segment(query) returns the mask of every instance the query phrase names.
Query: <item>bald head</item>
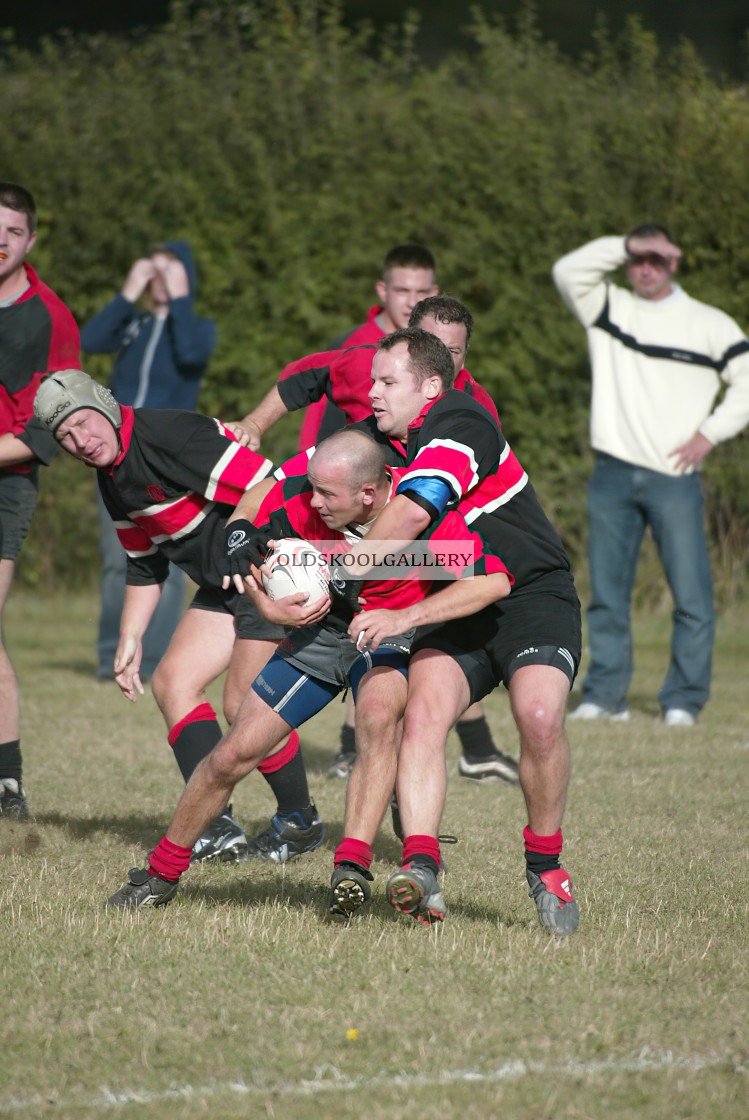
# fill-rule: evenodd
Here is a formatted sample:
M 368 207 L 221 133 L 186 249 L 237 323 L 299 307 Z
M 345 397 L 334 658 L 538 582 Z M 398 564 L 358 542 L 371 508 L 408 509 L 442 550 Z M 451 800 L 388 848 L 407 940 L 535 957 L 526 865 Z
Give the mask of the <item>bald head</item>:
M 358 489 L 365 484 L 371 484 L 379 488 L 388 482 L 385 466 L 385 457 L 382 449 L 368 433 L 357 430 L 343 429 L 327 438 L 318 445 L 310 460 L 311 470 L 328 470 L 332 468 L 344 468 L 352 490 Z
M 329 437 L 318 445 L 309 462 L 308 477 L 312 487 L 311 504 L 329 528 L 339 530 L 348 524 L 370 522 L 387 502 L 390 491 L 390 478 L 385 468 L 384 454 L 376 442 L 365 432 L 345 429 Z

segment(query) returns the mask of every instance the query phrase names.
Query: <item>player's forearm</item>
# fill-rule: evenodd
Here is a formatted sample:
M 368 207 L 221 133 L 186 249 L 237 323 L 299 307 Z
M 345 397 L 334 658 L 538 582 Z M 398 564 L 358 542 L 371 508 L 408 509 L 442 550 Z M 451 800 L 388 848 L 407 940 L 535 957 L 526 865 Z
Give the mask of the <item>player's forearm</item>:
M 21 463 L 33 461 L 36 457 L 30 447 L 12 433 L 6 433 L 0 436 L 0 468 L 13 466 Z
M 413 543 L 430 525 L 430 517 L 426 510 L 404 495 L 396 495 L 380 513 L 375 520 L 366 537 L 354 544 L 346 559 L 346 571 L 358 577 L 375 564 L 386 562 L 385 558 Z
M 227 520 L 227 524 L 239 519 L 245 519 L 254 523 L 259 509 L 264 499 L 276 483 L 275 479 L 270 476 L 254 486 L 244 494 Z
M 247 414 L 241 422 L 242 426 L 252 425 L 261 437 L 277 422 L 289 412 L 281 399 L 277 386 L 274 386 L 256 408 Z
M 493 603 L 504 598 L 510 593 L 511 587 L 508 577 L 503 573 L 495 573 L 488 575 L 463 579 L 449 584 L 407 609 L 409 617 L 408 628 L 432 624 L 473 615 Z
M 126 585 L 125 598 L 120 623 L 120 640 L 127 638 L 133 638 L 137 641 L 141 640 L 155 611 L 158 604 L 161 592 L 161 584 L 152 585 Z

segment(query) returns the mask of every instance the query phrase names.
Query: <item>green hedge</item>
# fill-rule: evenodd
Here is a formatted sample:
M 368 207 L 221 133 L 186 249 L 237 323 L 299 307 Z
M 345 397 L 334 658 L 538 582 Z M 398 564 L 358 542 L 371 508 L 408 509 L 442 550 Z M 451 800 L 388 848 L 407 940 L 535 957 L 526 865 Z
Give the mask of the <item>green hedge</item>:
M 637 20 L 616 43 L 600 33 L 595 52 L 576 66 L 540 37 L 530 16 L 512 30 L 474 11 L 471 28 L 476 51 L 428 66 L 418 61 L 419 26 L 412 16 L 380 39 L 342 28 L 339 4 L 315 0 L 174 4 L 170 25 L 137 38 L 69 37 L 32 54 L 6 46 L 2 58 L 3 111 L 13 126 L 0 134 L 3 175 L 29 184 L 42 204 L 41 236 L 33 257 L 43 277 L 65 298 L 82 324 L 118 288 L 132 259 L 155 240 L 184 235 L 194 246 L 201 273 L 199 308 L 219 323 L 219 345 L 203 390 L 201 409 L 228 418 L 243 414 L 271 386 L 284 363 L 317 348 L 363 317 L 384 251 L 400 240 L 423 240 L 436 253 L 442 289 L 465 300 L 478 322 L 468 365 L 496 397 L 506 431 L 578 563 L 585 545 L 584 487 L 591 466 L 587 435 L 589 383 L 584 333 L 561 304 L 549 277 L 553 260 L 583 241 L 652 218 L 671 225 L 685 250 L 683 280 L 690 293 L 724 308 L 745 325 L 749 318 L 749 214 L 744 155 L 749 145 L 749 102 L 744 91 L 710 79 L 689 43 L 667 57 Z M 67 585 L 93 576 L 97 564 L 91 482 L 77 466 L 57 460 L 44 475 L 44 493 L 20 572 L 28 583 Z M 749 520 L 746 435 L 717 450 L 706 466 L 710 531 L 720 586 L 727 596 L 740 589 Z M 297 421 L 289 419 L 267 442 L 276 459 L 292 449 Z M 86 368 L 105 379 L 111 359 L 96 358 Z

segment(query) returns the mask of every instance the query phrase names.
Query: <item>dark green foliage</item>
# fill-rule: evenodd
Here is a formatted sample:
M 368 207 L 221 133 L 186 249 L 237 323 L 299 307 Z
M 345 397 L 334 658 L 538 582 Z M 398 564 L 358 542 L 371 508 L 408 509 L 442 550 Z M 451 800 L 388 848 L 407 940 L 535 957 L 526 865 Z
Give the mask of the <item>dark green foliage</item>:
M 688 43 L 666 58 L 652 35 L 634 20 L 616 43 L 600 32 L 595 52 L 577 67 L 540 38 L 530 16 L 512 31 L 474 11 L 471 59 L 453 53 L 431 68 L 417 61 L 418 25 L 408 16 L 381 41 L 342 29 L 339 4 L 318 0 L 216 0 L 198 5 L 174 3 L 171 24 L 135 41 L 102 36 L 46 44 L 38 56 L 6 48 L 1 65 L 4 113 L 13 126 L 0 133 L 0 159 L 6 176 L 30 185 L 42 205 L 41 236 L 33 255 L 40 271 L 84 322 L 117 289 L 131 261 L 158 239 L 183 235 L 193 243 L 201 273 L 199 310 L 216 318 L 220 341 L 200 400 L 203 410 L 232 419 L 258 402 L 287 361 L 318 348 L 364 316 L 383 254 L 396 241 L 421 240 L 435 250 L 443 289 L 467 301 L 478 324 L 468 366 L 496 396 L 505 428 L 578 564 L 584 553 L 589 379 L 584 333 L 560 303 L 549 276 L 553 260 L 590 237 L 623 231 L 648 217 L 671 225 L 685 250 L 684 282 L 691 294 L 722 307 L 744 325 L 749 321 L 749 215 L 745 160 L 749 139 L 749 105 L 745 91 L 710 79 Z M 49 471 L 22 570 L 27 581 L 69 583 L 95 571 L 94 530 L 79 537 L 78 516 L 93 516 L 89 480 L 82 469 L 58 462 Z M 708 514 L 718 574 L 726 591 L 736 591 L 748 547 L 747 436 L 717 450 L 707 465 Z M 293 449 L 296 417 L 269 436 L 267 450 L 278 459 Z M 97 357 L 86 368 L 105 378 L 111 360 Z

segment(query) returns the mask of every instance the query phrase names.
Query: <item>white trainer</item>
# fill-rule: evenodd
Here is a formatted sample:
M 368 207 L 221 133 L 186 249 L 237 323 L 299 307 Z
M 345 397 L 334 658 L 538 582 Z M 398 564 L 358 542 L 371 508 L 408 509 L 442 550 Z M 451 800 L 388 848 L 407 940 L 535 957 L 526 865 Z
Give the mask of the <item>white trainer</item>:
M 609 719 L 613 722 L 625 722 L 629 720 L 629 711 L 626 709 L 620 712 L 613 713 L 592 702 L 583 702 L 573 711 L 567 717 L 568 720 L 583 720 L 587 721 L 605 718 Z
M 693 727 L 696 722 L 695 717 L 688 711 L 683 709 L 673 708 L 665 711 L 664 716 L 664 722 L 667 727 Z

